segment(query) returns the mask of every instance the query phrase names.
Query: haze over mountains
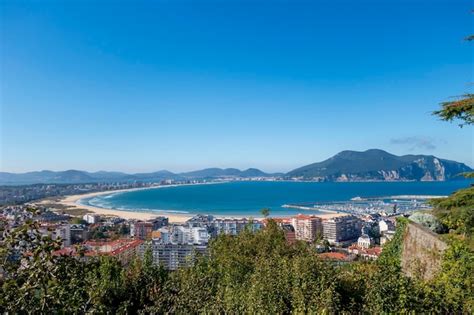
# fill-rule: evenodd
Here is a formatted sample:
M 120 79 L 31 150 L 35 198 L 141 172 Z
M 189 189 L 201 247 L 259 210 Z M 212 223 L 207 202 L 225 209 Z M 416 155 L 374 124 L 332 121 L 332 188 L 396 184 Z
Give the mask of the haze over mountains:
M 462 163 L 438 158 L 430 155 L 411 155 L 397 156 L 379 149 L 372 149 L 363 152 L 351 151 L 343 151 L 324 161 L 300 167 L 285 174 L 281 173 L 269 174 L 255 168 L 243 170 L 232 168 L 223 169 L 219 168 L 209 168 L 190 172 L 174 173 L 165 170 L 149 173 L 143 173 L 129 174 L 121 172 L 109 172 L 105 171 L 89 172 L 76 170 L 58 171 L 42 171 L 22 173 L 14 173 L 0 172 L 0 185 L 20 185 L 40 183 L 56 183 L 60 184 L 79 183 L 114 182 L 138 181 L 155 182 L 169 179 L 174 180 L 191 180 L 229 178 L 246 178 L 265 177 L 294 178 L 305 180 L 330 181 L 442 181 L 457 178 L 460 173 L 472 171 L 470 167 Z

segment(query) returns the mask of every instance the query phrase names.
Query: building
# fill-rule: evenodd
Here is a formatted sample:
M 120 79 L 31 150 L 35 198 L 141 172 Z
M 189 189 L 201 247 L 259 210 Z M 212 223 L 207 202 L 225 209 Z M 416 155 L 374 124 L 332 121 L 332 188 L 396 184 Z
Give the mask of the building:
M 153 229 L 153 223 L 151 222 L 135 221 L 137 222 L 132 222 L 130 225 L 130 235 L 136 239 L 144 240 L 149 239 L 151 239 L 151 237 Z
M 75 244 L 84 242 L 84 241 L 88 240 L 89 236 L 88 229 L 85 225 L 79 224 L 71 224 L 70 226 L 71 244 Z
M 294 227 L 290 224 L 281 224 L 281 228 L 283 229 L 286 241 L 289 244 L 293 244 L 296 240 L 296 235 Z
M 73 244 L 81 243 L 88 239 L 88 232 L 87 228 L 83 225 L 79 224 L 53 224 L 43 223 L 41 225 L 40 232 L 44 235 L 49 235 L 53 239 L 62 239 L 62 247 L 67 247 Z
M 358 239 L 357 243 L 358 247 L 367 249 L 373 246 L 374 244 L 374 243 L 373 239 L 368 236 L 367 234 L 362 234 Z
M 89 224 L 96 224 L 100 222 L 100 216 L 96 214 L 94 214 L 88 213 L 83 216 L 83 220 L 87 222 Z
M 309 242 L 312 242 L 318 238 L 322 237 L 323 234 L 322 219 L 316 216 L 314 216 L 299 214 L 291 219 L 291 224 L 293 225 L 295 232 L 295 237 L 297 240 L 301 240 Z
M 168 270 L 175 270 L 179 268 L 192 266 L 197 255 L 207 255 L 207 246 L 203 245 L 175 244 L 169 243 L 167 244 L 154 240 L 140 246 L 140 253 L 141 257 L 144 257 L 146 251 L 149 247 L 152 253 L 153 261 L 156 265 L 162 266 Z
M 70 228 L 69 224 L 54 224 L 42 223 L 39 230 L 42 235 L 46 235 L 51 237 L 51 239 L 58 240 L 60 239 L 62 243 L 62 247 L 66 247 L 71 245 L 71 235 Z
M 356 258 L 356 256 L 349 253 L 339 252 L 324 252 L 326 253 L 317 254 L 320 259 L 328 261 L 335 265 L 343 265 L 348 263 L 352 261 Z
M 380 220 L 378 223 L 379 227 L 379 231 L 382 235 L 384 232 L 391 231 L 395 231 L 395 226 L 392 221 L 386 220 Z
M 346 216 L 336 217 L 328 219 L 323 221 L 323 235 L 324 239 L 328 240 L 330 244 L 337 245 L 341 245 L 348 244 L 357 239 L 361 234 L 362 223 L 360 219 L 352 215 L 348 215 Z
M 190 226 L 195 227 L 207 227 L 207 228 L 211 226 L 211 223 L 214 219 L 215 218 L 211 215 L 207 215 L 197 214 L 190 219 L 185 222 Z
M 126 220 L 122 218 L 116 217 L 104 217 L 102 221 L 102 225 L 110 227 L 116 226 L 120 224 L 125 223 Z
M 204 245 L 208 243 L 210 238 L 210 235 L 207 229 L 203 227 L 194 227 L 186 226 L 176 225 L 174 226 L 164 227 L 152 232 L 152 239 L 159 242 L 164 243 L 179 244 L 200 245 Z
M 152 240 L 161 241 L 159 242 L 166 243 L 171 243 L 172 235 L 172 231 L 169 229 L 173 227 L 163 227 L 153 232 L 152 233 Z
M 375 260 L 381 255 L 382 249 L 381 247 L 363 248 L 362 248 L 357 245 L 353 245 L 348 248 L 348 252 L 357 255 L 366 260 Z
M 87 251 L 85 254 L 87 256 L 94 256 L 107 255 L 115 257 L 124 265 L 128 264 L 134 257 L 140 254 L 140 246 L 144 241 L 140 240 L 120 239 L 113 241 L 88 241 L 84 243 L 84 246 Z
M 62 214 L 58 214 L 54 212 L 48 210 L 42 212 L 38 215 L 34 217 L 34 220 L 41 222 L 68 222 L 71 218 L 70 216 Z
M 395 231 L 387 231 L 383 233 L 383 234 L 380 238 L 380 245 L 385 245 L 388 241 L 392 240 L 395 234 Z
M 198 227 L 192 227 L 191 230 L 192 239 L 191 240 L 193 244 L 199 245 L 208 244 L 208 243 L 210 239 L 210 234 L 209 234 L 207 229 L 206 228 Z
M 396 228 L 394 223 L 392 220 L 388 219 L 383 219 L 385 220 L 381 220 L 377 223 L 379 224 L 380 238 L 380 245 L 384 245 L 393 238 L 396 232 Z
M 171 243 L 176 244 L 188 244 L 203 245 L 208 243 L 210 238 L 209 232 L 206 228 L 202 227 L 177 226 L 176 226 L 174 226 L 172 230 L 171 239 Z
M 157 230 L 165 226 L 168 226 L 169 222 L 169 220 L 167 217 L 159 216 L 147 221 L 147 222 L 152 223 L 152 231 Z
M 242 218 L 244 219 L 239 219 L 215 218 L 211 223 L 210 229 L 215 237 L 221 233 L 229 235 L 237 235 L 246 228 L 248 228 L 252 231 L 256 231 L 261 229 L 263 227 L 263 223 L 257 220 Z

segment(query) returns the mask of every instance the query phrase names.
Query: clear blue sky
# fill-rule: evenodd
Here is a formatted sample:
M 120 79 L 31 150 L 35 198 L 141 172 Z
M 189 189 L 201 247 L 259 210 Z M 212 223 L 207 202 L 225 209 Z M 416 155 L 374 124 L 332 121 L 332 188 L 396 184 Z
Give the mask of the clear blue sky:
M 286 171 L 305 164 L 325 159 L 342 150 L 384 149 L 395 154 L 430 154 L 474 165 L 472 127 L 460 129 L 454 124 L 440 122 L 429 114 L 442 102 L 469 91 L 469 82 L 473 82 L 473 45 L 463 40 L 473 29 L 472 2 L 459 0 L 243 1 L 36 1 L 32 2 L 3 0 L 0 4 L 1 18 L 1 141 L 0 170 L 16 172 L 45 169 L 62 170 L 67 169 L 141 171 L 165 170 L 182 171 L 206 167 L 257 167 L 267 171 Z

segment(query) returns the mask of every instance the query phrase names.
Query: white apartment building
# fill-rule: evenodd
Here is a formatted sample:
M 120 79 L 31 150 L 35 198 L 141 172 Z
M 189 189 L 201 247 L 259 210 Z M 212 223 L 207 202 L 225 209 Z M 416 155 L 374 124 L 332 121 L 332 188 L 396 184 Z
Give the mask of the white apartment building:
M 250 220 L 245 218 L 241 219 L 236 219 L 216 218 L 211 222 L 211 226 L 213 230 L 213 234 L 218 235 L 222 233 L 229 235 L 237 235 L 247 227 L 254 231 L 261 229 L 263 225 L 260 221 L 256 220 Z
M 328 240 L 332 244 L 336 245 L 349 242 L 349 241 L 357 239 L 361 234 L 362 222 L 360 219 L 352 215 L 346 215 L 348 216 L 337 217 L 329 219 L 323 221 L 323 231 L 324 239 Z
M 305 241 L 310 242 L 314 241 L 318 236 L 322 237 L 323 233 L 322 220 L 321 218 L 315 216 L 305 215 L 299 214 L 291 219 L 291 223 L 295 230 L 295 237 L 297 240 L 301 240 Z
M 209 242 L 210 236 L 207 229 L 203 227 L 177 226 L 172 226 L 159 229 L 153 234 L 157 236 L 152 238 L 164 244 L 185 244 L 204 245 Z
M 154 264 L 162 266 L 168 270 L 175 270 L 181 267 L 190 267 L 194 262 L 196 254 L 203 255 L 207 255 L 207 245 L 201 245 L 163 243 L 159 241 L 153 240 L 151 242 L 140 246 L 140 253 L 142 258 L 147 248 L 151 248 L 153 260 Z
M 394 225 L 391 221 L 385 220 L 381 220 L 378 222 L 379 226 L 379 230 L 381 234 L 388 231 L 394 231 L 395 229 Z
M 96 214 L 92 214 L 88 213 L 90 214 L 86 214 L 83 216 L 83 220 L 87 222 L 89 224 L 95 224 L 100 222 L 100 216 Z

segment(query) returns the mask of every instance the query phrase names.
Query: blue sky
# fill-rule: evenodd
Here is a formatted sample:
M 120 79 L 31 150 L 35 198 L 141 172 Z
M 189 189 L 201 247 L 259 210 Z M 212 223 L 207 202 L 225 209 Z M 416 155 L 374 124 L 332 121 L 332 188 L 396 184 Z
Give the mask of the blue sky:
M 267 171 L 286 171 L 305 164 L 325 159 L 342 150 L 384 149 L 395 154 L 430 154 L 474 165 L 473 130 L 438 121 L 431 113 L 442 102 L 469 91 L 469 82 L 473 82 L 473 46 L 462 39 L 472 32 L 474 19 L 470 1 L 451 0 L 271 1 L 178 1 L 33 1 L 4 1 L 0 2 L 1 34 L 0 49 L 1 117 L 0 170 L 16 172 L 45 169 L 62 170 L 67 169 L 141 171 L 165 169 L 183 171 L 206 167 L 257 167 Z

